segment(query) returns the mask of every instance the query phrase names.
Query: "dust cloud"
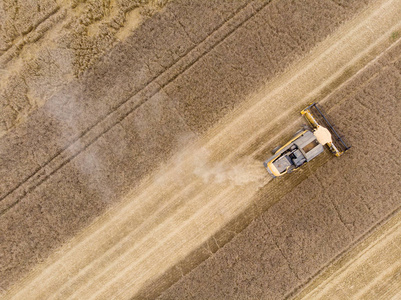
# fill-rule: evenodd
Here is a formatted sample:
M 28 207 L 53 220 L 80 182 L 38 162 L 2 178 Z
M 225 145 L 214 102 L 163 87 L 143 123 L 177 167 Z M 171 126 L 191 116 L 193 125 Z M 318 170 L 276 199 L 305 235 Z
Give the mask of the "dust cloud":
M 201 154 L 194 163 L 193 174 L 202 179 L 204 183 L 227 184 L 238 186 L 246 185 L 252 183 L 257 183 L 258 187 L 261 187 L 270 181 L 270 177 L 264 168 L 261 162 L 250 157 L 241 158 L 232 162 L 211 162 L 210 158 L 210 154 L 206 149 L 201 149 Z
M 188 147 L 179 154 L 174 157 L 167 163 L 163 163 L 159 166 L 158 171 L 152 178 L 154 184 L 157 184 L 161 190 L 168 189 L 169 186 L 174 185 L 181 189 L 185 188 L 189 178 L 194 182 L 199 180 L 206 185 L 214 184 L 219 185 L 233 186 L 237 187 L 252 184 L 257 189 L 267 184 L 272 178 L 265 169 L 262 162 L 251 157 L 232 158 L 224 157 L 216 159 L 216 153 L 204 146 L 198 148 Z M 185 144 L 194 143 L 197 137 L 189 132 L 187 135 L 183 135 L 179 142 L 182 148 L 185 148 Z M 172 177 L 172 169 L 177 176 Z

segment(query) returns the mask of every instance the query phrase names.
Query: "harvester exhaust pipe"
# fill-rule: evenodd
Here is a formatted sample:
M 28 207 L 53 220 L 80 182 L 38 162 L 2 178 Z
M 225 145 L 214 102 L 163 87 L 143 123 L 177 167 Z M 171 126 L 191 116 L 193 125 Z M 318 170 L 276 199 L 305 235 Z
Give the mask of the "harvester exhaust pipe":
M 320 110 L 315 102 L 303 110 L 302 109 L 301 114 L 305 116 L 309 123 L 313 126 L 315 135 L 321 144 L 327 144 L 332 153 L 336 156 L 340 156 L 341 155 L 350 148 L 344 141 L 337 132 L 332 124 L 328 120 L 321 110 Z M 322 121 L 326 126 L 320 125 L 317 119 L 319 116 L 322 120 Z M 336 146 L 332 139 L 332 135 L 339 144 L 340 145 Z M 311 111 L 315 108 L 315 112 Z

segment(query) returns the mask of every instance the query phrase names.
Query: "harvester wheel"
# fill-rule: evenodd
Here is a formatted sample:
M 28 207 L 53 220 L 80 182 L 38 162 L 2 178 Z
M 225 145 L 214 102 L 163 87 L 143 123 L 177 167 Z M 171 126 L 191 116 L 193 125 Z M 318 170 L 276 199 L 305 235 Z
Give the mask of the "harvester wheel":
M 271 152 L 273 153 L 271 154 L 275 154 L 282 146 L 275 146 L 277 147 L 273 148 Z
M 302 125 L 303 130 L 311 130 L 311 127 L 305 124 Z
M 305 131 L 305 129 L 301 128 L 303 129 L 300 129 L 292 136 L 295 137 L 301 133 Z
M 287 173 L 289 174 L 293 172 L 294 169 L 295 171 L 295 167 L 296 166 L 292 165 L 287 169 Z

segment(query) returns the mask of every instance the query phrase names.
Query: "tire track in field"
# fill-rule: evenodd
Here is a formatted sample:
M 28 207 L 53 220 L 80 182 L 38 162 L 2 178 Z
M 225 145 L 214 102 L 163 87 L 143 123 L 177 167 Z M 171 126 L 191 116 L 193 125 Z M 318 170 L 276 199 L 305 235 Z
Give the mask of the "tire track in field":
M 401 209 L 392 214 L 380 228 L 375 227 L 375 229 L 369 236 L 358 243 L 353 249 L 331 265 L 327 270 L 316 278 L 302 291 L 292 299 L 328 299 L 340 295 L 345 298 L 354 299 L 377 299 L 385 297 L 387 299 L 398 299 L 400 293 L 401 281 L 398 281 L 401 269 L 400 256 L 401 258 L 401 248 L 399 242 L 401 239 Z
M 372 6 L 370 10 L 343 28 L 319 46 L 304 60 L 268 86 L 265 90 L 251 97 L 248 103 L 206 134 L 194 145 L 170 161 L 159 173 L 147 179 L 118 205 L 99 218 L 18 285 L 14 286 L 4 298 L 24 298 L 27 294 L 31 299 L 70 296 L 77 298 L 108 298 L 117 295 L 121 298 L 131 297 L 190 253 L 249 205 L 253 195 L 258 189 L 259 183 L 255 181 L 236 186 L 232 181 L 222 182 L 203 182 L 197 178 L 195 161 L 205 148 L 209 155 L 207 162 L 200 165 L 221 163 L 225 166 L 235 165 L 241 155 L 252 152 L 251 144 L 258 134 L 254 134 L 261 127 L 272 127 L 279 119 L 295 115 L 299 106 L 303 106 L 315 94 L 333 80 L 333 74 L 340 73 L 362 55 L 368 46 L 382 44 L 383 32 L 387 34 L 396 26 L 400 25 L 400 10 L 394 10 L 392 6 L 401 7 L 396 1 L 383 1 Z M 375 34 L 366 36 L 366 23 L 377 23 Z M 196 183 L 200 185 L 191 192 L 196 196 L 185 195 L 185 191 Z M 265 115 L 277 116 L 266 122 Z M 163 205 L 174 209 L 166 212 Z M 149 219 L 161 220 L 152 224 Z M 136 234 L 144 230 L 142 238 Z
M 163 290 L 167 289 L 165 293 L 163 293 L 161 299 L 167 299 L 176 298 L 182 292 L 184 298 L 192 293 L 189 291 L 193 289 L 194 293 L 201 292 L 200 298 L 210 298 L 210 295 L 213 295 L 213 290 L 215 291 L 224 286 L 225 292 L 217 292 L 221 295 L 216 297 L 218 298 L 231 293 L 234 288 L 224 285 L 230 282 L 228 282 L 224 279 L 236 272 L 240 271 L 237 266 L 231 271 L 224 271 L 224 269 L 228 267 L 225 257 L 230 258 L 244 247 L 245 254 L 241 253 L 238 261 L 241 265 L 247 257 L 246 253 L 250 254 L 252 251 L 248 248 L 253 246 L 251 241 L 244 242 L 244 236 L 253 235 L 253 230 L 247 227 L 240 235 L 240 239 L 246 244 L 240 245 L 237 239 L 232 245 L 227 245 L 230 250 L 224 249 L 219 253 L 215 255 L 213 259 L 198 267 L 198 265 L 213 254 L 205 254 L 202 248 L 213 244 L 213 240 L 212 238 L 201 248 L 195 251 L 196 254 L 191 253 L 190 256 L 195 261 L 195 263 L 186 258 L 185 261 L 181 262 L 168 271 L 150 285 L 139 293 L 138 299 L 148 298 L 152 299 L 157 297 Z M 371 62 L 354 76 L 345 82 L 329 95 L 324 98 L 324 105 L 325 111 L 337 111 L 333 116 L 341 117 L 337 114 L 341 109 L 338 108 L 343 106 L 350 100 L 356 101 L 354 99 L 350 99 L 355 92 L 363 90 L 369 87 L 378 76 L 377 75 L 387 71 L 387 67 L 399 61 L 400 55 L 399 55 L 401 47 L 401 40 L 400 40 L 384 51 L 381 55 Z M 257 199 L 255 205 L 259 208 L 258 212 L 262 213 L 266 209 L 272 206 L 275 201 L 271 199 L 275 199 L 279 200 L 280 196 L 271 196 L 277 193 L 276 192 L 278 185 L 280 190 L 291 190 L 291 187 L 297 185 L 308 173 L 310 174 L 312 168 L 315 169 L 315 160 L 310 166 L 309 164 L 301 169 L 297 178 L 292 177 L 284 181 L 273 182 L 267 187 L 262 189 L 267 193 L 258 193 L 259 196 L 255 197 Z M 274 289 L 275 283 L 279 282 L 282 279 L 288 278 L 289 271 L 284 271 L 277 277 L 277 281 L 270 283 L 272 290 L 270 294 L 267 289 L 263 294 L 273 296 L 277 291 L 276 298 L 280 295 L 284 297 L 284 292 L 291 293 L 292 289 L 300 290 L 300 287 L 295 285 L 290 284 L 286 285 L 286 289 L 279 292 Z M 275 215 L 278 218 L 272 217 L 274 221 L 270 220 L 267 224 L 269 226 L 274 224 L 275 229 L 290 226 L 291 221 L 281 226 L 285 218 L 291 218 L 292 214 L 280 214 L 281 210 L 273 209 L 272 213 L 267 215 Z M 268 281 L 274 277 L 274 270 L 271 270 L 265 274 L 261 271 L 270 265 L 263 259 L 261 258 L 253 261 L 252 265 L 260 260 L 261 268 L 255 275 L 259 274 Z M 253 218 L 243 217 L 241 216 L 232 223 L 238 224 L 241 221 L 241 226 L 231 224 L 226 227 L 231 228 L 245 228 L 255 217 L 255 213 L 253 213 Z M 255 155 L 261 159 L 266 159 L 266 152 L 273 148 L 277 143 L 282 142 L 279 140 L 264 151 L 260 151 L 255 145 L 255 151 L 249 156 L 254 156 Z M 304 210 L 305 206 L 309 206 L 312 199 L 303 199 L 301 206 L 297 205 L 296 211 L 291 208 L 290 211 L 295 215 L 299 216 L 299 212 Z M 202 274 L 206 274 L 206 278 L 208 272 L 211 274 L 215 274 L 217 283 L 208 289 L 208 284 L 213 282 L 207 279 L 202 280 Z M 264 135 L 266 137 L 259 140 L 265 141 L 272 137 L 273 133 L 283 137 L 285 136 L 284 134 L 279 132 L 279 127 L 271 132 Z M 244 271 L 237 274 L 240 278 L 246 278 L 251 268 L 247 266 Z M 292 257 L 291 260 L 295 264 L 298 271 L 302 268 L 297 260 Z M 281 247 L 284 247 L 283 251 L 289 254 L 288 247 L 281 240 Z M 262 255 L 261 248 L 257 247 L 255 250 L 255 255 Z M 254 229 L 257 228 L 261 225 L 259 220 L 251 226 Z M 286 236 L 291 236 L 291 229 L 281 232 Z M 182 269 L 186 270 L 184 279 L 177 270 Z M 309 272 L 309 275 L 304 276 L 303 279 L 308 278 L 313 278 L 316 274 Z M 297 131 L 293 125 L 291 130 L 286 131 L 285 134 Z M 191 274 L 186 274 L 186 273 L 192 269 L 191 265 L 197 265 Z M 231 294 L 242 297 L 238 295 L 246 295 L 246 293 L 235 292 Z M 260 298 L 261 294 L 256 292 L 252 297 Z M 164 289 L 155 290 L 159 285 L 164 285 Z M 171 290 L 166 282 L 174 283 Z M 318 157 L 326 162 L 329 157 Z M 261 247 L 266 251 L 272 248 L 263 246 Z M 195 283 L 191 281 L 199 279 L 202 283 Z M 290 205 L 292 201 L 285 201 L 286 205 Z M 304 268 L 308 269 L 310 265 L 306 264 L 306 267 L 303 263 Z M 259 286 L 260 288 L 262 287 L 254 282 L 253 287 Z M 286 206 L 282 203 L 277 206 L 281 207 Z M 280 230 L 275 230 L 275 234 L 280 233 Z M 334 173 L 333 176 L 338 177 L 338 173 Z M 347 130 L 342 125 L 340 129 Z M 218 248 L 214 248 L 213 252 L 217 251 Z M 297 283 L 302 285 L 303 280 Z M 234 287 L 237 286 L 238 282 L 234 283 Z M 326 170 L 329 172 L 336 171 L 334 170 Z M 220 230 L 225 232 L 225 227 Z M 219 232 L 216 236 L 222 236 Z M 302 227 L 306 224 L 302 225 L 302 220 L 300 220 Z M 216 273 L 213 273 L 216 266 Z M 329 266 L 332 262 L 331 260 L 328 264 Z M 304 221 L 308 220 L 305 216 Z M 174 282 L 179 280 L 176 285 Z M 296 234 L 294 238 L 300 235 Z M 259 242 L 265 239 L 261 238 Z M 171 279 L 175 277 L 175 281 Z M 262 206 L 262 211 L 259 207 Z M 311 237 L 312 239 L 314 234 L 313 233 Z M 360 80 L 362 76 L 363 80 Z M 361 145 L 356 145 L 357 147 Z M 259 223 L 259 225 L 254 225 Z
M 82 3 L 77 4 L 75 8 L 71 4 L 65 5 L 63 1 L 57 0 L 56 5 L 49 13 L 45 15 L 41 18 L 34 24 L 30 28 L 28 32 L 22 32 L 20 36 L 14 39 L 8 47 L 4 49 L 4 52 L 0 56 L 0 66 L 5 66 L 12 60 L 19 57 L 18 56 L 26 45 L 31 44 L 37 41 L 45 35 L 49 31 L 50 31 L 62 21 L 68 19 L 68 17 L 74 17 L 68 15 L 74 15 L 75 11 L 79 11 L 83 5 Z
M 266 6 L 271 2 L 267 1 L 265 2 L 256 2 L 255 8 L 252 3 L 243 6 L 237 11 L 227 20 L 221 24 L 208 36 L 197 45 L 189 49 L 187 53 L 164 71 L 152 78 L 142 87 L 131 95 L 112 111 L 86 130 L 70 145 L 59 152 L 55 155 L 45 164 L 37 169 L 20 183 L 0 198 L 1 203 L 0 216 L 6 213 L 22 200 L 26 195 L 32 191 L 95 142 L 103 135 L 109 131 L 142 105 L 155 94 L 172 82 L 192 66 L 200 59 L 217 46 Z M 133 98 L 138 95 L 147 95 L 143 101 L 136 102 Z
M 401 41 L 391 41 L 395 44 L 387 44 L 386 41 L 392 32 L 399 30 L 401 25 L 399 22 L 393 26 L 379 38 L 379 41 L 383 42 L 388 45 L 387 49 L 372 61 L 368 62 L 373 57 L 373 53 L 379 54 L 379 53 L 373 44 L 371 46 L 364 48 L 358 56 L 354 57 L 351 61 L 353 63 L 357 62 L 359 70 L 357 70 L 352 66 L 355 72 L 354 75 L 358 74 L 362 72 L 375 62 L 385 57 L 387 52 L 391 51 L 395 54 L 394 49 L 398 49 Z M 259 141 L 259 145 L 259 149 L 257 146 L 244 147 L 244 151 L 238 156 L 245 155 L 253 157 L 261 157 L 261 153 L 266 153 L 266 149 L 270 149 L 275 145 L 270 143 L 268 148 L 264 147 L 265 143 L 260 143 L 260 141 L 268 141 L 272 136 L 272 132 L 276 135 L 275 139 L 279 136 L 284 136 L 284 131 L 287 134 L 296 130 L 294 126 L 287 126 L 292 130 L 285 130 L 278 132 L 278 127 L 274 130 L 267 130 L 261 129 L 254 139 L 242 144 L 242 145 L 255 145 L 255 141 Z M 320 89 L 317 88 L 309 94 L 311 101 L 318 101 L 326 107 L 331 109 L 349 99 L 355 91 L 351 90 L 346 93 L 347 96 L 339 102 L 334 103 L 330 100 L 328 103 L 327 100 L 330 97 L 331 93 L 327 94 L 323 92 L 326 88 L 323 86 L 326 84 L 321 84 Z M 142 299 L 142 297 L 151 295 L 152 298 L 157 296 L 162 290 L 157 291 L 154 285 L 161 281 L 166 286 L 166 281 L 170 280 L 171 284 L 177 281 L 180 278 L 176 276 L 175 281 L 170 278 L 174 272 L 171 272 L 172 269 L 167 272 L 167 277 L 161 276 L 156 281 L 149 284 L 138 293 L 138 299 Z M 348 82 L 354 78 L 353 76 L 345 81 L 342 74 L 346 71 L 350 70 L 348 65 L 331 76 L 332 82 L 329 86 L 333 86 L 333 83 L 341 84 L 336 88 L 339 89 L 347 85 Z M 367 78 L 359 88 L 361 89 L 377 77 L 379 69 Z M 287 72 L 287 74 L 293 74 L 305 69 L 307 67 L 311 66 L 302 62 L 295 68 L 298 71 Z M 287 120 L 291 116 L 294 118 L 303 107 L 302 105 L 298 110 L 294 111 L 293 113 L 287 112 Z M 337 44 L 338 45 L 347 40 L 347 36 L 343 39 L 342 34 L 339 34 Z M 285 123 L 278 121 L 286 116 L 283 114 L 275 120 L 281 124 Z M 396 61 L 399 57 L 392 55 L 392 61 Z M 351 30 L 351 32 L 358 34 L 358 29 Z M 361 28 L 360 24 L 354 23 L 354 26 Z M 379 13 L 375 13 L 376 17 L 379 18 Z M 313 59 L 308 62 L 313 65 Z M 348 28 L 352 28 L 352 24 L 349 24 Z M 396 17 L 392 20 L 398 21 Z M 370 57 L 367 62 L 366 57 Z M 145 289 L 147 288 L 151 291 L 149 292 Z M 282 92 L 286 93 L 283 88 Z M 311 72 L 313 72 L 313 68 L 311 68 Z M 342 78 L 340 82 L 338 78 Z M 266 138 L 261 138 L 262 135 Z M 281 80 L 278 78 L 277 82 Z M 338 31 L 341 33 L 344 31 Z M 336 73 L 338 76 L 336 79 Z M 281 91 L 275 91 L 278 93 Z
M 3 50 L 4 52 L 0 54 L 0 66 L 4 65 L 15 57 L 15 54 L 21 51 L 24 46 L 29 43 L 37 41 L 46 31 L 50 30 L 52 26 L 62 19 L 64 19 L 66 15 L 66 10 L 61 8 L 60 6 L 56 6 L 56 7 L 43 17 L 39 19 L 37 23 L 32 26 L 28 32 L 22 33 L 22 35 L 12 41 L 10 45 Z

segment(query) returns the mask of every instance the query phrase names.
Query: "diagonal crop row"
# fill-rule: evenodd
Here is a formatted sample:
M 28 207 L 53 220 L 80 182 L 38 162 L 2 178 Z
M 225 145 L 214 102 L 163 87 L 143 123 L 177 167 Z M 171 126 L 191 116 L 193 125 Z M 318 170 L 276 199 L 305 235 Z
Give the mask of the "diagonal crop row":
M 71 144 L 60 151 L 50 158 L 47 163 L 33 171 L 30 175 L 4 195 L 0 199 L 2 206 L 0 210 L 0 216 L 3 215 L 21 201 L 24 197 L 35 189 L 44 182 L 51 176 L 94 143 L 102 136 L 109 131 L 142 105 L 149 99 L 194 65 L 198 61 L 231 35 L 240 27 L 259 12 L 271 2 L 269 1 L 256 1 L 242 6 L 230 15 L 228 19 L 216 26 L 211 33 L 198 44 L 189 49 L 183 56 L 173 63 L 163 71 L 151 78 L 142 86 L 130 95 L 111 112 L 99 118 L 97 122 L 82 132 Z M 147 95 L 137 102 L 135 96 Z

